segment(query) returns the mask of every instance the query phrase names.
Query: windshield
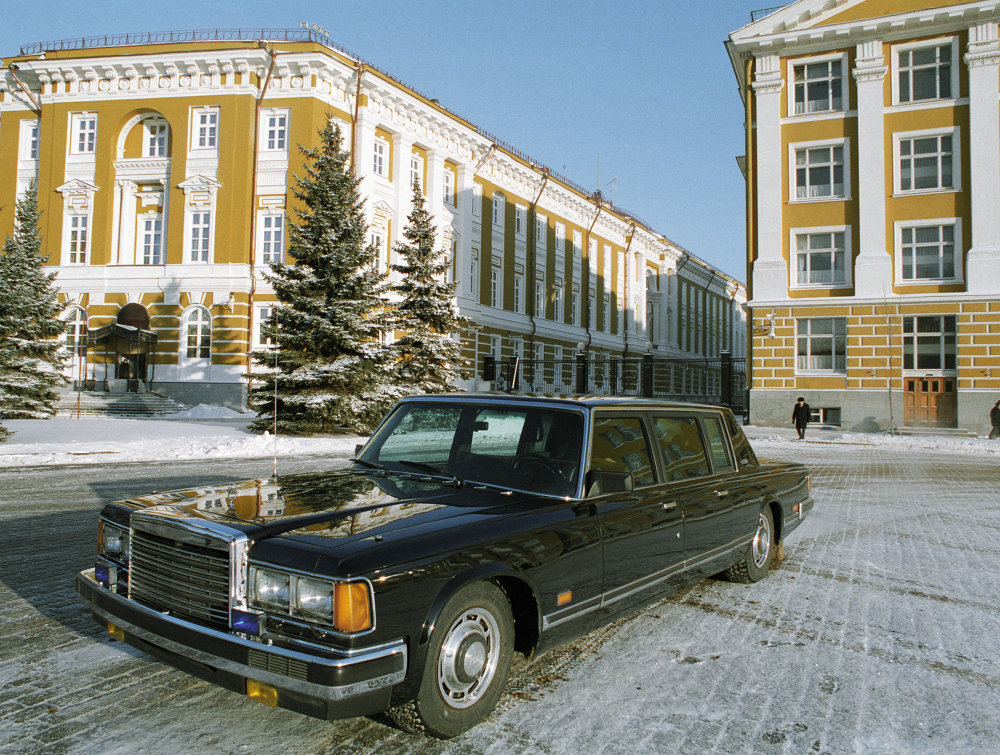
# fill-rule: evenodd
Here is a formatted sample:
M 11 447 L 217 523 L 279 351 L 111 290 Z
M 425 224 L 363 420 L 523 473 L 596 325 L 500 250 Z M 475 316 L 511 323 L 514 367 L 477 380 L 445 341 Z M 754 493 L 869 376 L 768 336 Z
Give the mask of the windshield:
M 399 405 L 357 459 L 359 466 L 406 474 L 435 474 L 470 483 L 481 483 L 557 496 L 575 496 L 578 487 L 583 430 L 582 413 L 544 408 L 449 402 L 414 402 Z

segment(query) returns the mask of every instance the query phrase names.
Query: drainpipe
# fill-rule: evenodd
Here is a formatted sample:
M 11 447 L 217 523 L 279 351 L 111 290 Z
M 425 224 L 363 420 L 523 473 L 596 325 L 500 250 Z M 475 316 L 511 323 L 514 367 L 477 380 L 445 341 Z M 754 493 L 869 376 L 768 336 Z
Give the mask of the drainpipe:
M 258 197 L 257 188 L 259 148 L 259 129 L 262 101 L 266 93 L 276 61 L 276 53 L 262 40 L 258 45 L 270 56 L 270 62 L 266 76 L 255 103 L 254 114 L 251 186 L 250 227 L 249 270 L 250 286 L 248 296 L 247 341 L 246 361 L 248 398 L 252 385 L 252 355 L 253 311 L 256 288 L 255 261 L 256 241 L 256 213 Z
M 479 162 L 473 172 L 474 177 L 489 161 L 496 152 L 497 150 L 497 145 L 493 142 L 486 154 Z
M 630 227 L 626 237 L 626 246 L 624 252 L 625 267 L 624 274 L 624 281 L 625 289 L 623 293 L 625 308 L 625 314 L 622 325 L 624 339 L 622 355 L 623 359 L 627 357 L 628 349 L 628 335 L 627 312 L 631 303 L 630 298 L 630 289 L 629 264 L 628 265 L 630 248 L 634 238 L 636 227 L 635 223 L 630 223 Z
M 530 206 L 527 215 L 529 241 L 528 248 L 530 252 L 530 276 L 531 284 L 530 289 L 527 293 L 530 304 L 528 309 L 531 326 L 529 337 L 532 359 L 534 358 L 534 337 L 536 333 L 535 308 L 537 279 L 536 275 L 537 257 L 537 237 L 536 233 L 537 221 L 537 204 L 546 186 L 549 176 L 549 168 L 543 168 L 543 179 L 540 187 Z
M 590 249 L 589 244 L 591 233 L 601 213 L 602 207 L 599 200 L 595 200 L 597 211 L 586 233 L 584 243 L 588 253 L 587 278 L 587 288 L 585 292 L 580 292 L 585 294 L 586 307 L 584 307 L 585 325 L 587 333 L 587 338 L 585 352 L 589 353 L 589 349 L 592 342 L 592 334 L 590 326 L 591 313 L 590 296 L 590 286 L 591 266 L 589 258 L 589 253 Z
M 17 64 L 11 63 L 8 67 L 10 74 L 23 93 L 33 106 L 33 111 L 37 113 L 40 119 L 42 114 L 40 103 L 35 98 L 33 94 L 17 74 L 18 68 Z

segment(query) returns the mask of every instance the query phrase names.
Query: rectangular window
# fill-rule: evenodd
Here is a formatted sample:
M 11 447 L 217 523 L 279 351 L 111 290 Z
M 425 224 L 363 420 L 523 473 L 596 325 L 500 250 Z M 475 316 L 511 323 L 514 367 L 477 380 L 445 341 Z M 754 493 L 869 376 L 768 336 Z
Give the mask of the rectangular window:
M 545 313 L 545 284 L 544 273 L 540 272 L 536 273 L 534 292 L 534 306 L 533 315 L 544 317 Z
M 563 289 L 562 291 L 563 281 L 558 278 L 555 280 L 553 293 L 554 297 L 554 306 L 553 319 L 557 322 L 563 322 Z
M 96 142 L 97 118 L 96 114 L 76 114 L 74 117 L 74 125 L 75 137 L 73 143 L 75 148 L 74 152 L 78 154 L 93 154 L 96 150 Z
M 388 148 L 387 142 L 376 137 L 373 144 L 373 163 L 372 170 L 374 174 L 384 177 L 386 176 L 386 171 Z
M 157 120 L 148 120 L 146 123 L 146 157 L 163 157 L 167 156 L 168 150 L 168 127 L 165 122 Z
M 526 208 L 518 204 L 515 208 L 515 214 L 514 218 L 515 222 L 515 234 L 518 236 L 524 236 L 526 232 Z
M 956 278 L 955 253 L 955 224 L 903 227 L 900 231 L 901 248 L 902 280 L 947 280 Z
M 443 173 L 442 190 L 442 199 L 445 204 L 455 206 L 455 173 L 446 165 Z
M 953 47 L 949 41 L 943 44 L 900 50 L 898 61 L 898 84 L 899 102 L 903 103 L 939 99 L 952 98 L 952 85 Z
M 918 137 L 902 138 L 898 141 L 899 159 L 899 191 L 943 190 L 955 188 L 954 171 L 953 136 L 951 133 Z
M 286 149 L 287 129 L 287 113 L 274 113 L 266 116 L 265 127 L 265 141 L 266 149 L 270 151 L 281 151 Z
M 480 253 L 478 249 L 474 247 L 471 249 L 470 287 L 473 300 L 478 302 L 480 289 Z
M 472 204 L 472 215 L 475 217 L 481 217 L 482 211 L 482 204 L 483 200 L 482 185 L 474 181 L 472 188 L 473 199 Z
M 580 322 L 579 292 L 575 290 L 572 293 L 570 302 L 571 310 L 570 317 L 572 325 L 579 326 Z
M 422 191 L 423 189 L 423 159 L 418 155 L 411 154 L 410 158 L 409 175 L 409 188 L 411 189 L 415 186 Z
M 956 370 L 956 317 L 952 315 L 938 316 L 903 316 L 903 368 L 909 370 Z
M 555 225 L 555 253 L 559 256 L 563 256 L 565 252 L 565 242 L 566 238 L 565 227 L 564 223 L 557 222 Z
M 40 129 L 38 120 L 22 121 L 21 132 L 20 155 L 19 159 L 37 161 L 39 157 L 39 143 Z
M 801 318 L 796 321 L 797 327 L 797 342 L 796 369 L 801 372 L 846 372 L 846 318 Z
M 162 217 L 158 215 L 154 217 L 141 218 L 141 224 L 142 232 L 141 236 L 143 265 L 157 265 L 162 264 Z
M 663 416 L 654 418 L 654 433 L 659 445 L 664 466 L 664 476 L 667 481 L 679 481 L 687 478 L 702 477 L 710 474 L 707 458 L 696 418 L 688 416 Z
M 273 309 L 271 306 L 257 308 L 258 316 L 257 325 L 258 323 L 257 343 L 259 346 L 266 347 L 273 345 L 274 340 L 271 336 L 272 331 L 267 326 L 267 321 L 271 316 Z
M 793 65 L 794 85 L 794 113 L 799 114 L 839 111 L 843 109 L 842 88 L 842 60 L 833 60 Z
M 191 215 L 191 251 L 190 262 L 209 262 L 209 256 L 211 225 L 211 214 L 207 212 L 196 212 Z
M 218 122 L 218 110 L 210 110 L 198 111 L 196 114 L 196 122 L 195 147 L 201 149 L 215 149 L 217 146 Z
M 84 215 L 74 215 L 70 217 L 69 242 L 69 264 L 85 264 L 88 244 L 88 216 Z
M 795 197 L 799 199 L 823 197 L 845 197 L 844 146 L 839 144 L 803 148 L 795 150 Z
M 597 302 L 596 291 L 592 288 L 589 293 L 588 302 L 588 326 L 592 329 L 596 329 Z
M 603 298 L 603 331 L 610 334 L 610 318 L 611 308 L 609 295 L 605 294 Z
M 261 246 L 263 263 L 283 261 L 284 237 L 284 217 L 280 215 L 263 215 Z
M 492 204 L 492 222 L 495 228 L 502 231 L 504 223 L 504 215 L 505 199 L 503 195 L 495 192 L 493 195 Z
M 845 232 L 832 232 L 830 233 L 804 233 L 796 235 L 797 285 L 845 285 L 846 281 Z
M 513 293 L 513 310 L 518 313 L 523 313 L 523 296 L 524 278 L 522 274 L 515 274 L 513 284 L 514 282 Z
M 500 291 L 501 269 L 496 266 L 492 266 L 490 273 L 490 306 L 496 308 L 500 306 Z

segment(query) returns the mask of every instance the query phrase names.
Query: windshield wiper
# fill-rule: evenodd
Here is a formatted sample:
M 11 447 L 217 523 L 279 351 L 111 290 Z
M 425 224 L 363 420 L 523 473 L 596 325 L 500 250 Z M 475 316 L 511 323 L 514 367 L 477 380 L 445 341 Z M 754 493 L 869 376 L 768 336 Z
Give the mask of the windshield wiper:
M 387 471 L 384 465 L 382 464 L 371 462 L 361 459 L 353 459 L 352 463 L 364 466 L 365 468 L 384 473 Z
M 438 477 L 443 478 L 458 487 L 466 485 L 465 481 L 453 475 L 448 474 L 433 465 L 417 461 L 398 459 L 395 463 L 416 469 Z

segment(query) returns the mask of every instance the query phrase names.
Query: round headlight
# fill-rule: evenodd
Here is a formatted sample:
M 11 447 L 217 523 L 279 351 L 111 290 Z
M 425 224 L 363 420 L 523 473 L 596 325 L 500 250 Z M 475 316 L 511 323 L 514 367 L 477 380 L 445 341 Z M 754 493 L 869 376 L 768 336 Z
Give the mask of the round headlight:
M 304 578 L 298 578 L 296 586 L 296 600 L 295 613 L 308 620 L 329 623 L 333 623 L 333 615 L 334 603 L 332 583 Z
M 254 598 L 253 602 L 263 608 L 287 613 L 289 609 L 289 575 L 261 569 L 256 569 L 254 583 Z

